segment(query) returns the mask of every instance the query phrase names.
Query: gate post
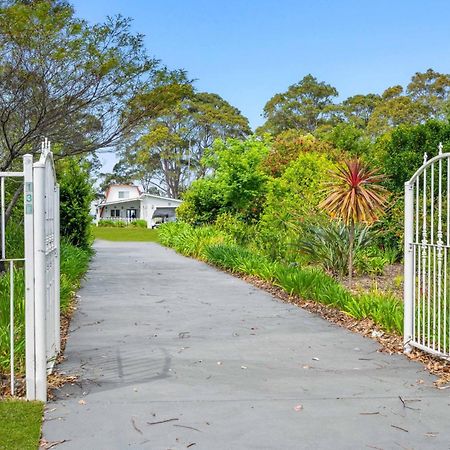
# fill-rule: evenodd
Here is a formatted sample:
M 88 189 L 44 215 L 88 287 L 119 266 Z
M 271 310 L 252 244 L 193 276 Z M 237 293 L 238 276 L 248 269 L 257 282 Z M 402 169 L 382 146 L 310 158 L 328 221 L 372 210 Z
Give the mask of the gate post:
M 54 321 L 55 325 L 55 343 L 56 353 L 59 354 L 61 349 L 60 342 L 60 191 L 59 184 L 55 184 L 54 207 L 54 239 L 56 248 L 55 257 L 54 291 L 55 299 L 55 309 L 54 313 L 55 317 Z
M 34 235 L 33 214 L 34 210 L 33 205 L 33 156 L 27 153 L 23 158 L 24 186 L 24 239 L 25 273 L 25 344 L 26 392 L 27 400 L 36 400 L 36 395 L 35 374 L 36 369 L 35 362 L 35 328 L 34 324 L 35 318 L 34 291 Z
M 45 239 L 45 164 L 38 162 L 33 166 L 34 190 L 34 259 L 35 269 L 34 273 L 35 293 L 35 329 L 36 351 L 36 400 L 47 401 L 47 358 L 46 335 L 46 261 L 45 254 L 46 250 Z
M 405 353 L 411 352 L 412 348 L 410 342 L 413 337 L 413 309 L 414 273 L 414 249 L 413 245 L 414 231 L 414 186 L 408 182 L 405 185 L 404 236 L 404 349 Z

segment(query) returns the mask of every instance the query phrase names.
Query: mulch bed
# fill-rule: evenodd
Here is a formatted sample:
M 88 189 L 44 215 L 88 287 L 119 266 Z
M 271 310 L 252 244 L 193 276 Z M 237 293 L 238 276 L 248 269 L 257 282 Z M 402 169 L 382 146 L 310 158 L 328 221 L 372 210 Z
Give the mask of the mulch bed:
M 403 350 L 403 338 L 395 334 L 385 332 L 370 319 L 358 320 L 335 308 L 315 302 L 304 300 L 297 296 L 290 295 L 282 289 L 268 282 L 262 280 L 254 276 L 238 276 L 256 287 L 266 291 L 275 297 L 287 303 L 293 304 L 320 316 L 328 321 L 343 327 L 351 331 L 362 335 L 368 338 L 375 339 L 380 345 L 379 351 L 391 354 L 400 354 L 404 355 L 410 359 L 421 362 L 429 372 L 438 378 L 434 383 L 437 388 L 444 389 L 450 386 L 444 386 L 450 382 L 450 362 L 443 359 L 428 354 L 417 349 L 413 349 L 411 353 L 405 354 Z
M 392 265 L 388 265 L 385 267 L 382 275 L 354 275 L 352 286 L 350 289 L 347 276 L 343 279 L 339 280 L 345 287 L 354 293 L 367 292 L 378 290 L 387 293 L 387 292 L 391 293 L 396 297 L 401 300 L 403 299 L 403 265 L 398 263 Z

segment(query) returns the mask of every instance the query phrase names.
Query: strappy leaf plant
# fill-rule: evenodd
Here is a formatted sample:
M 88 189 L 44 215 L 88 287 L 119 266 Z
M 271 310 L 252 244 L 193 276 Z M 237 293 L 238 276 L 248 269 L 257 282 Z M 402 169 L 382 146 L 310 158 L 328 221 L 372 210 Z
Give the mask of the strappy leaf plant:
M 351 287 L 353 268 L 353 252 L 355 232 L 355 224 L 365 224 L 369 225 L 376 221 L 382 213 L 386 203 L 387 193 L 386 189 L 380 184 L 383 179 L 383 175 L 379 174 L 375 171 L 370 169 L 359 159 L 346 161 L 343 166 L 332 172 L 332 176 L 326 187 L 326 198 L 321 202 L 319 206 L 329 213 L 332 218 L 341 219 L 345 225 L 349 228 L 349 245 L 348 268 L 349 284 Z

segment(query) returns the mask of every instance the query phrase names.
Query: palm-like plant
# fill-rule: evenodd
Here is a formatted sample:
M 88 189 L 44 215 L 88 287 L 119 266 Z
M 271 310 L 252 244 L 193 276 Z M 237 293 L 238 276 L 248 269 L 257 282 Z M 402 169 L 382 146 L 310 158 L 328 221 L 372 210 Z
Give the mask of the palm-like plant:
M 349 249 L 348 264 L 349 286 L 352 282 L 353 262 L 353 251 L 355 231 L 355 224 L 360 223 L 370 224 L 376 221 L 381 213 L 386 202 L 387 191 L 380 183 L 384 177 L 369 168 L 358 159 L 350 161 L 346 161 L 343 167 L 338 168 L 332 175 L 332 180 L 328 183 L 326 198 L 320 203 L 320 207 L 327 211 L 333 218 L 340 218 L 349 228 Z

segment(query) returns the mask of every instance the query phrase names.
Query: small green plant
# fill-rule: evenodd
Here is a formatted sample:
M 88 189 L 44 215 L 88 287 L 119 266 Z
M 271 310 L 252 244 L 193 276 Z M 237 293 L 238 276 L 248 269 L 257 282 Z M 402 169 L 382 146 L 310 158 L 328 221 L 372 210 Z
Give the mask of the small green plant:
M 303 254 L 308 256 L 311 262 L 320 266 L 327 271 L 336 275 L 343 276 L 347 273 L 350 249 L 352 248 L 353 252 L 353 259 L 365 248 L 373 241 L 368 227 L 359 225 L 355 227 L 354 234 L 354 245 L 350 247 L 350 232 L 348 227 L 342 222 L 333 221 L 320 224 L 305 224 L 302 228 L 302 234 L 298 244 L 299 251 Z

